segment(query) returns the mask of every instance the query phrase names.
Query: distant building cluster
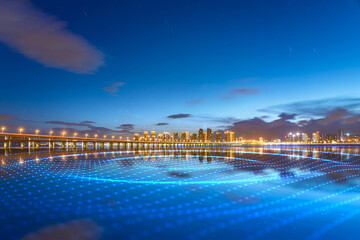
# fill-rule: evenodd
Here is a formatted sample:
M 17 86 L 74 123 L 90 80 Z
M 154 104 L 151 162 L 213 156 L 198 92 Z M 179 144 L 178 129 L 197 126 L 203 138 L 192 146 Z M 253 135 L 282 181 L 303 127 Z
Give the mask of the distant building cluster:
M 231 131 L 227 131 L 223 133 L 221 132 L 213 132 L 211 128 L 207 128 L 205 132 L 204 129 L 199 128 L 198 133 L 189 133 L 188 131 L 184 131 L 180 133 L 178 132 L 173 132 L 173 134 L 166 132 L 160 133 L 158 134 L 154 131 L 149 132 L 145 130 L 142 137 L 139 133 L 134 133 L 134 141 L 141 141 L 164 142 L 205 142 L 203 143 L 212 142 L 235 142 L 239 140 L 235 138 L 235 133 Z
M 319 131 L 313 132 L 310 136 L 306 133 L 298 133 L 300 132 L 294 133 L 290 132 L 286 137 L 285 135 L 285 142 L 291 142 L 312 143 L 359 143 L 360 141 L 360 136 L 358 135 L 344 134 L 343 129 L 338 129 L 337 135 L 336 133 L 322 133 Z

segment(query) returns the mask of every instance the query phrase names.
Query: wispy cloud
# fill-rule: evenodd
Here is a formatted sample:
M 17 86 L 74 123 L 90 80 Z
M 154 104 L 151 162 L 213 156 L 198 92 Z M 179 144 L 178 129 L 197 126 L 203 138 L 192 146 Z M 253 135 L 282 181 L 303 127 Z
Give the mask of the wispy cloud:
M 127 83 L 123 82 L 115 82 L 111 85 L 103 88 L 103 89 L 108 92 L 113 93 L 117 93 L 119 88 L 120 87 L 125 85 Z
M 123 124 L 115 128 L 122 130 L 129 130 L 127 131 L 132 130 L 133 130 L 135 126 L 134 124 Z
M 6 114 L 0 114 L 0 121 L 10 121 L 19 120 L 18 118 L 12 115 Z
M 0 41 L 15 49 L 27 57 L 36 61 L 48 67 L 54 67 L 78 73 L 92 73 L 104 64 L 103 54 L 81 36 L 73 33 L 66 29 L 66 24 L 34 7 L 29 0 L 0 0 Z
M 157 126 L 165 126 L 170 124 L 168 123 L 163 122 L 155 124 Z
M 194 98 L 196 99 L 192 99 L 186 102 L 188 103 L 186 104 L 195 105 L 203 102 L 205 100 L 202 98 Z
M 255 95 L 260 93 L 259 89 L 255 88 L 238 88 L 231 90 L 224 96 L 223 95 L 223 99 L 231 99 L 237 96 L 242 95 Z
M 187 118 L 191 117 L 191 114 L 187 114 L 179 113 L 181 114 L 176 114 L 167 116 L 167 118 L 174 119 Z

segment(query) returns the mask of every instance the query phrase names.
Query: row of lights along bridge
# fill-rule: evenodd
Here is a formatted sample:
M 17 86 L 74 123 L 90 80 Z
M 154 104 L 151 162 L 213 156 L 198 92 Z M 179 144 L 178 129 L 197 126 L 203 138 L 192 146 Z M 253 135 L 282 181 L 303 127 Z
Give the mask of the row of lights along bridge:
M 231 131 L 226 131 L 224 134 L 224 140 L 222 132 L 213 132 L 209 127 L 205 132 L 201 127 L 197 133 L 190 133 L 187 131 L 183 131 L 179 136 L 179 132 L 174 132 L 172 136 L 168 131 L 157 135 L 155 131 L 151 131 L 149 136 L 149 132 L 145 131 L 142 138 L 138 133 L 135 133 L 132 140 L 137 141 L 146 141 L 169 142 L 214 142 L 214 136 L 215 138 L 215 142 L 224 142 L 222 141 L 229 142 L 235 142 L 235 133 Z M 68 137 L 66 131 L 62 131 L 60 135 L 64 137 Z M 23 127 L 18 129 L 20 135 L 24 133 Z M 36 129 L 34 134 L 39 136 L 40 130 Z M 73 137 L 80 137 L 77 132 L 73 133 Z M 49 130 L 49 136 L 53 136 L 54 132 Z M 7 129 L 3 126 L 1 129 L 2 133 Z M 89 138 L 89 134 L 84 134 L 84 138 Z M 98 138 L 99 136 L 98 134 L 94 134 L 93 138 Z M 107 137 L 107 135 L 102 136 L 105 140 Z M 121 135 L 118 140 L 123 140 Z M 114 135 L 110 137 L 114 139 L 116 138 Z M 129 136 L 125 140 L 131 140 Z

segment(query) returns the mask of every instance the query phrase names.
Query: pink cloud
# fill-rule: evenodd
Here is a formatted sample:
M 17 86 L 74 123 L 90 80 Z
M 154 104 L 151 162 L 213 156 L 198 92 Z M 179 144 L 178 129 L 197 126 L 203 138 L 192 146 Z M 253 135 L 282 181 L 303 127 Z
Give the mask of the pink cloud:
M 34 7 L 29 0 L 0 0 L 0 41 L 13 48 L 25 56 L 38 62 L 48 67 L 54 67 L 77 73 L 92 73 L 104 64 L 103 54 L 81 36 L 73 33 L 65 28 L 66 24 Z

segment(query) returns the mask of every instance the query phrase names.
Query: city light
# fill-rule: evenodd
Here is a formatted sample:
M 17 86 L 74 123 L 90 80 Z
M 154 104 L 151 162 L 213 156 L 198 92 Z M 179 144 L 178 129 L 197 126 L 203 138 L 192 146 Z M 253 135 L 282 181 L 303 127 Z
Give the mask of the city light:
M 97 138 L 98 136 L 98 134 L 95 134 L 94 137 Z
M 86 139 L 87 138 L 89 134 L 85 134 Z
M 52 136 L 53 132 L 52 130 L 51 132 L 50 130 L 49 135 Z
M 66 134 L 66 131 L 63 131 L 62 134 L 63 138 Z
M 103 138 L 106 139 L 107 135 L 104 135 Z
M 1 128 L 2 133 L 5 133 L 3 132 L 7 129 L 4 127 Z
M 21 133 L 25 130 L 23 128 L 19 128 L 20 135 L 21 134 L 23 134 Z
M 73 135 L 75 136 L 73 137 L 75 137 L 79 134 L 75 132 Z
M 38 135 L 39 131 L 37 128 L 35 131 L 36 135 Z

